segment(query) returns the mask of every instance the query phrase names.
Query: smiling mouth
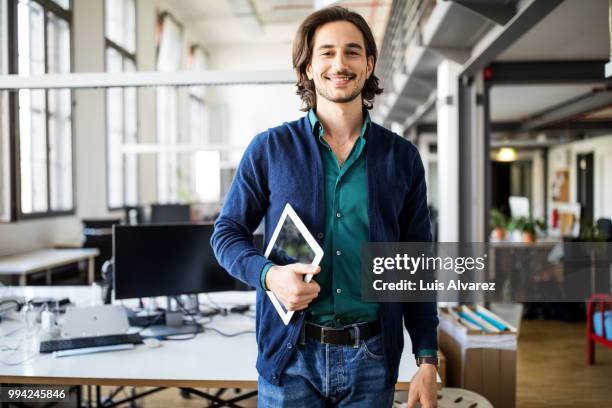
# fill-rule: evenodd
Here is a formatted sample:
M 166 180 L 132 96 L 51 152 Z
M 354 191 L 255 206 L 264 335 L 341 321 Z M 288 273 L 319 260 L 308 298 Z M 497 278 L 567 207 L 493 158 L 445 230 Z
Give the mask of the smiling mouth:
M 333 76 L 327 77 L 325 78 L 330 81 L 335 85 L 341 86 L 346 84 L 355 78 L 355 76 L 353 75 L 337 75 Z

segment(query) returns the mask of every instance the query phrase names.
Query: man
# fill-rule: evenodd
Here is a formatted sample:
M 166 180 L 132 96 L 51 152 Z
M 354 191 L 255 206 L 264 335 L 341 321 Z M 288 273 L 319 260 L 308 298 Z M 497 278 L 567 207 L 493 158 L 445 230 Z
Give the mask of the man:
M 410 334 L 419 369 L 411 382 L 408 405 L 413 408 L 418 400 L 425 407 L 436 407 L 437 323 L 436 305 L 432 303 L 368 303 L 360 299 L 360 244 L 370 242 L 431 241 L 423 166 L 415 146 L 371 121 L 368 114 L 375 96 L 381 93 L 374 71 L 377 57 L 376 45 L 368 25 L 361 16 L 340 7 L 332 7 L 312 13 L 299 27 L 293 46 L 293 64 L 298 76 L 297 88 L 309 114 L 303 118 L 271 129 L 256 136 L 244 154 L 222 211 L 216 223 L 212 243 L 218 260 L 233 276 L 257 288 L 258 390 L 259 405 L 264 407 L 391 406 L 403 344 L 402 320 Z M 252 233 L 265 216 L 266 244 L 288 201 L 325 251 L 320 267 L 301 264 L 273 265 L 252 246 Z M 289 325 L 284 326 L 264 291 L 271 290 L 288 309 L 297 311 Z M 314 280 L 305 284 L 303 276 L 314 273 Z

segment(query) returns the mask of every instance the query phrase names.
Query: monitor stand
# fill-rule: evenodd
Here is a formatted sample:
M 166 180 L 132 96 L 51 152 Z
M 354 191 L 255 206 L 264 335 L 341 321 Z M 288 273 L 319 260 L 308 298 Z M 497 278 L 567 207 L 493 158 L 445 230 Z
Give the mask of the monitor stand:
M 144 329 L 139 333 L 144 337 L 162 337 L 180 335 L 185 335 L 196 334 L 201 331 L 200 325 L 190 324 L 183 324 L 183 311 L 173 310 L 171 297 L 167 297 L 166 299 L 167 305 L 166 312 L 166 324 L 157 325 L 153 325 Z
M 195 334 L 200 331 L 199 327 L 194 325 L 171 326 L 163 325 L 153 325 L 142 330 L 140 333 L 142 337 L 164 337 L 169 336 L 184 335 Z

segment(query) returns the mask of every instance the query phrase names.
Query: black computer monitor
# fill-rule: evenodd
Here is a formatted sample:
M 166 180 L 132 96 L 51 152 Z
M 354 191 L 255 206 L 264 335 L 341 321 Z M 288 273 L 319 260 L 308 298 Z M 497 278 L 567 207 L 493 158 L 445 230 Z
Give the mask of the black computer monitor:
M 153 223 L 189 223 L 191 220 L 191 207 L 187 204 L 152 204 L 150 222 Z
M 232 290 L 236 289 L 238 281 L 230 275 L 217 263 L 210 244 L 210 240 L 213 230 L 213 224 L 177 224 L 173 225 L 159 225 L 115 226 L 113 236 L 114 272 L 114 284 L 115 298 L 120 299 L 163 296 L 175 296 L 186 294 Z

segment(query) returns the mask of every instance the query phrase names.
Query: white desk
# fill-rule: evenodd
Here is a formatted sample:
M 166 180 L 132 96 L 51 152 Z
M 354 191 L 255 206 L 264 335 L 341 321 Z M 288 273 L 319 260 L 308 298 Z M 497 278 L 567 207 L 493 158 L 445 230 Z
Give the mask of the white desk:
M 10 366 L 0 363 L 0 383 L 62 384 L 79 385 L 114 385 L 219 388 L 241 388 L 256 389 L 258 374 L 255 368 L 257 349 L 254 333 L 228 338 L 207 330 L 193 339 L 184 341 L 165 341 L 160 348 L 151 349 L 141 344 L 130 350 L 67 357 L 54 359 L 50 354 L 30 353 L 33 357 L 22 364 Z M 91 287 L 66 286 L 42 287 L 23 287 L 0 288 L 0 296 L 11 295 L 67 297 L 79 305 L 90 305 L 93 298 Z M 231 315 L 226 317 L 216 316 L 208 326 L 230 333 L 255 329 L 254 319 L 244 315 Z M 405 334 L 406 343 L 400 366 L 400 376 L 396 389 L 408 389 L 409 383 L 417 368 L 411 350 L 409 337 Z M 255 303 L 255 292 L 224 292 L 209 295 L 210 299 L 221 305 Z M 0 325 L 0 345 L 19 345 L 19 335 L 1 336 L 17 328 L 23 323 L 15 321 L 3 321 Z M 0 361 L 20 361 L 14 351 L 0 351 Z M 33 338 L 23 344 L 37 350 L 38 339 Z M 206 302 L 206 297 L 202 296 L 201 301 Z
M 54 268 L 78 262 L 84 260 L 88 260 L 88 281 L 90 285 L 94 280 L 94 258 L 99 255 L 99 250 L 91 248 L 81 248 L 77 249 L 46 249 L 13 255 L 2 257 L 0 259 L 0 275 L 19 275 L 19 285 L 26 286 L 27 279 L 27 275 L 35 272 L 46 271 L 46 283 L 51 284 L 51 270 Z

